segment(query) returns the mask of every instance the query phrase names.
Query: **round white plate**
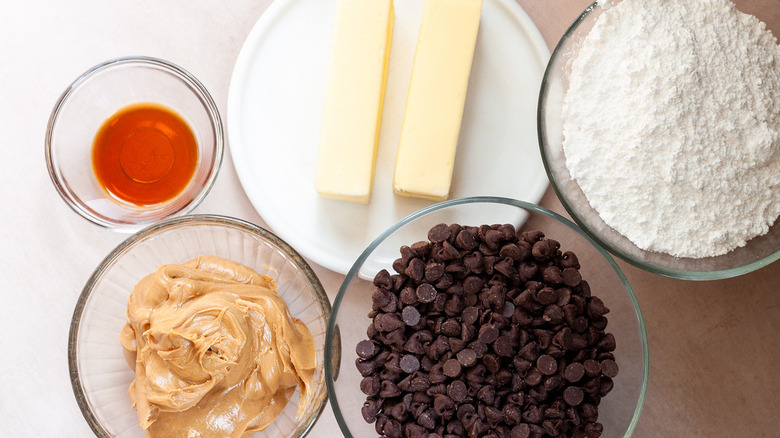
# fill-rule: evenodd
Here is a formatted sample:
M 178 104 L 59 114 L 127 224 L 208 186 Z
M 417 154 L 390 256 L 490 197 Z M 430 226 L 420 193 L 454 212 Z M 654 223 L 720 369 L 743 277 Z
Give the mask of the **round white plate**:
M 335 6 L 333 0 L 275 0 L 252 29 L 238 57 L 231 80 L 227 112 L 228 137 L 235 169 L 248 198 L 269 227 L 309 260 L 344 275 L 367 245 L 397 221 L 433 202 L 394 195 L 391 184 L 408 86 L 424 2 L 417 0 L 394 0 L 396 13 L 387 86 L 371 202 L 365 205 L 322 198 L 315 191 L 314 180 Z M 548 182 L 537 145 L 536 112 L 538 93 L 550 52 L 530 17 L 512 0 L 484 0 L 481 23 L 467 96 L 450 197 L 455 198 L 480 195 L 501 196 L 537 203 L 546 189 Z

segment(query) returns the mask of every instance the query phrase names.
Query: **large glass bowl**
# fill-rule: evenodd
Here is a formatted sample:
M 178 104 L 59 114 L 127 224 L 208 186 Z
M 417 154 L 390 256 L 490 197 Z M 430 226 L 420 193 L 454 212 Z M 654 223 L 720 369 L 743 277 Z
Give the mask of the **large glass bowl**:
M 68 348 L 68 356 L 72 386 L 78 404 L 87 422 L 98 437 L 142 438 L 146 436 L 139 424 L 127 393 L 135 374 L 128 366 L 120 341 L 120 332 L 125 324 L 128 296 L 137 282 L 163 264 L 182 263 L 202 255 L 210 255 L 232 260 L 275 278 L 279 295 L 285 300 L 292 315 L 302 320 L 312 333 L 316 347 L 316 368 L 313 381 L 311 402 L 297 415 L 300 392 L 298 388 L 280 416 L 264 431 L 256 433 L 253 438 L 304 437 L 319 416 L 327 401 L 324 374 L 324 339 L 330 311 L 330 303 L 320 282 L 305 260 L 290 246 L 270 232 L 248 222 L 220 216 L 187 216 L 160 222 L 133 235 L 111 252 L 96 269 L 85 285 L 76 305 L 71 324 Z
M 223 125 L 216 105 L 208 91 L 193 75 L 176 65 L 164 60 L 147 57 L 125 57 L 107 61 L 92 68 L 80 76 L 65 90 L 56 103 L 49 120 L 45 141 L 45 156 L 50 177 L 57 191 L 70 208 L 86 219 L 100 226 L 118 231 L 133 232 L 162 219 L 185 215 L 198 206 L 208 193 L 217 177 L 223 156 L 224 144 Z M 122 108 L 138 103 L 151 103 L 171 109 L 189 125 L 197 142 L 198 159 L 193 176 L 181 193 L 168 201 L 146 206 L 137 206 L 109 194 L 98 182 L 92 167 L 92 150 L 94 138 L 104 122 Z
M 747 245 L 720 256 L 694 259 L 676 257 L 662 253 L 643 250 L 606 224 L 592 207 L 576 181 L 572 180 L 566 164 L 562 143 L 562 103 L 569 85 L 570 65 L 577 55 L 579 48 L 600 15 L 606 9 L 594 2 L 583 12 L 562 37 L 552 54 L 543 79 L 538 105 L 538 135 L 542 157 L 551 185 L 567 211 L 578 225 L 597 242 L 622 259 L 644 270 L 675 278 L 691 280 L 711 280 L 733 277 L 753 271 L 780 259 L 780 223 L 775 223 L 767 234 L 748 241 Z M 613 5 L 620 1 L 611 0 Z
M 376 436 L 373 424 L 366 423 L 362 417 L 361 408 L 366 398 L 360 388 L 361 377 L 355 366 L 357 343 L 366 338 L 366 330 L 372 321 L 367 315 L 371 309 L 373 286 L 371 280 L 376 273 L 383 268 L 392 273 L 391 262 L 399 256 L 399 247 L 427 239 L 427 231 L 438 223 L 457 223 L 465 225 L 498 224 L 509 223 L 521 231 L 537 229 L 561 243 L 561 251 L 570 250 L 577 254 L 581 265 L 582 277 L 590 283 L 593 295 L 599 296 L 610 310 L 607 330 L 615 335 L 617 346 L 615 354 L 620 371 L 614 382 L 614 390 L 603 399 L 599 408 L 599 420 L 604 426 L 604 438 L 629 437 L 633 432 L 643 404 L 648 376 L 648 348 L 644 323 L 634 294 L 624 275 L 611 257 L 573 223 L 557 214 L 532 204 L 505 198 L 479 197 L 452 200 L 430 206 L 407 217 L 386 231 L 365 249 L 348 273 L 335 299 L 326 337 L 326 378 L 330 401 L 338 423 L 346 437 L 359 437 Z

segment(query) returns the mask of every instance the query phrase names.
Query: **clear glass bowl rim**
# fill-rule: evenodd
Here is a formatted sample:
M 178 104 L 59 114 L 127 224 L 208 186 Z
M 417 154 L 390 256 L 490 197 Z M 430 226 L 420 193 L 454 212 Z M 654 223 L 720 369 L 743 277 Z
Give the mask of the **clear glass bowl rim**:
M 706 281 L 724 279 L 740 276 L 762 268 L 780 259 L 780 249 L 759 260 L 737 267 L 711 271 L 692 271 L 661 267 L 650 263 L 645 263 L 609 244 L 590 228 L 567 198 L 560 187 L 552 171 L 545 152 L 545 140 L 544 129 L 546 125 L 544 106 L 550 87 L 552 69 L 558 59 L 562 54 L 566 42 L 571 39 L 575 31 L 598 6 L 598 1 L 595 1 L 586 8 L 570 26 L 559 41 L 552 53 L 543 76 L 537 108 L 537 134 L 542 160 L 549 180 L 554 191 L 564 208 L 585 233 L 607 250 L 621 259 L 639 268 L 655 274 L 683 280 Z
M 362 252 L 349 271 L 334 300 L 325 338 L 325 379 L 331 406 L 340 429 L 346 438 L 353 438 L 341 413 L 335 393 L 333 377 L 335 363 L 340 365 L 340 357 L 343 347 L 335 336 L 335 323 L 341 303 L 349 285 L 371 253 L 388 237 L 407 224 L 432 212 L 454 206 L 467 204 L 492 203 L 508 205 L 547 216 L 574 230 L 592 245 L 605 259 L 620 279 L 633 306 L 642 343 L 641 347 L 643 358 L 640 394 L 631 422 L 625 436 L 628 437 L 632 435 L 640 416 L 646 394 L 649 370 L 649 351 L 645 323 L 635 294 L 623 272 L 607 251 L 577 225 L 559 214 L 537 205 L 514 199 L 499 197 L 479 196 L 447 200 L 427 207 L 417 211 L 402 219 L 380 235 Z M 339 358 L 333 355 L 334 346 L 338 353 Z
M 208 225 L 229 227 L 257 235 L 277 247 L 296 264 L 312 286 L 318 304 L 323 310 L 323 317 L 329 322 L 331 313 L 331 304 L 322 284 L 310 265 L 296 250 L 283 240 L 268 230 L 247 221 L 227 216 L 215 215 L 189 215 L 164 220 L 147 227 L 129 237 L 112 250 L 95 269 L 85 284 L 78 298 L 71 320 L 68 342 L 68 365 L 72 389 L 81 413 L 96 436 L 100 438 L 111 438 L 110 434 L 105 430 L 90 408 L 79 376 L 77 358 L 77 335 L 85 305 L 96 283 L 108 268 L 137 243 L 147 238 L 169 230 L 192 225 Z M 322 396 L 314 400 L 314 408 L 292 438 L 301 438 L 306 436 L 319 418 L 328 400 L 326 391 Z M 327 366 L 324 373 L 327 377 Z
M 140 225 L 126 224 L 104 220 L 93 215 L 78 202 L 71 191 L 60 180 L 52 155 L 52 143 L 53 131 L 63 107 L 70 97 L 91 78 L 104 71 L 117 67 L 128 65 L 150 66 L 162 69 L 186 83 L 203 104 L 215 133 L 214 156 L 213 164 L 208 178 L 194 198 L 183 208 L 168 217 L 176 217 L 186 215 L 194 210 L 208 194 L 217 178 L 223 160 L 224 150 L 224 132 L 223 123 L 217 106 L 211 95 L 202 83 L 193 75 L 186 70 L 175 64 L 159 58 L 144 56 L 128 56 L 111 59 L 96 65 L 85 72 L 70 84 L 60 96 L 54 106 L 47 125 L 45 139 L 45 158 L 49 176 L 59 195 L 73 211 L 89 221 L 101 227 L 117 231 L 136 231 L 149 224 Z

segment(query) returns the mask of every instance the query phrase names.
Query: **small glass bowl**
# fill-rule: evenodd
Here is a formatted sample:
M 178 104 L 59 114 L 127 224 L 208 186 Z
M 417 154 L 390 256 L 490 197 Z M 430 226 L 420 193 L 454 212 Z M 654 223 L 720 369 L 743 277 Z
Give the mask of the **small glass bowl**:
M 266 430 L 256 433 L 252 438 L 299 438 L 305 436 L 318 418 L 327 402 L 324 373 L 324 341 L 330 310 L 330 302 L 319 280 L 307 263 L 293 248 L 270 232 L 253 224 L 236 219 L 218 216 L 198 215 L 169 219 L 144 229 L 130 237 L 108 254 L 86 283 L 77 302 L 71 323 L 68 346 L 68 358 L 72 387 L 78 404 L 87 422 L 98 437 L 141 438 L 146 436 L 139 424 L 127 393 L 135 372 L 129 368 L 119 338 L 125 322 L 128 297 L 137 282 L 163 264 L 182 263 L 202 255 L 210 255 L 232 260 L 274 278 L 280 295 L 286 302 L 291 314 L 304 322 L 314 337 L 317 367 L 313 379 L 311 402 L 296 416 L 301 391 L 297 389 L 283 412 Z
M 224 138 L 222 122 L 216 105 L 205 87 L 190 73 L 167 61 L 146 57 L 125 57 L 111 60 L 91 68 L 72 83 L 59 98 L 50 117 L 45 138 L 45 156 L 50 177 L 59 194 L 72 209 L 88 220 L 103 227 L 119 231 L 131 232 L 165 218 L 183 215 L 192 211 L 205 197 L 216 179 L 223 158 Z M 174 198 L 162 203 L 140 207 L 114 199 L 99 183 L 94 175 L 91 156 L 94 137 L 103 123 L 120 109 L 135 103 L 154 103 L 171 109 L 186 121 L 195 135 L 198 151 L 198 160 L 193 178 L 182 192 Z
M 768 265 L 780 258 L 780 221 L 776 222 L 765 235 L 752 238 L 746 245 L 721 256 L 701 258 L 683 258 L 642 249 L 605 223 L 596 210 L 592 208 L 587 198 L 577 183 L 571 177 L 566 165 L 562 142 L 563 134 L 562 105 L 569 83 L 570 66 L 584 40 L 605 8 L 593 2 L 575 21 L 561 39 L 551 55 L 543 80 L 538 105 L 538 135 L 542 157 L 551 185 L 564 207 L 578 225 L 596 241 L 616 256 L 637 267 L 650 272 L 674 278 L 689 280 L 714 280 L 743 275 Z M 621 0 L 612 0 L 611 4 L 616 6 Z
M 331 406 L 343 433 L 347 438 L 375 436 L 374 424 L 366 423 L 362 417 L 361 408 L 366 399 L 360 388 L 361 376 L 355 367 L 357 343 L 366 338 L 366 330 L 372 321 L 367 315 L 372 309 L 373 276 L 383 268 L 394 274 L 391 262 L 399 257 L 399 247 L 427 239 L 427 230 L 439 223 L 458 223 L 464 225 L 498 224 L 507 223 L 515 225 L 518 231 L 541 230 L 548 236 L 560 242 L 562 251 L 574 251 L 580 261 L 582 277 L 589 282 L 593 295 L 600 297 L 609 309 L 607 331 L 614 334 L 617 346 L 614 352 L 620 371 L 614 382 L 614 388 L 599 404 L 599 420 L 604 426 L 603 438 L 627 437 L 631 435 L 637 423 L 644 400 L 648 376 L 648 347 L 644 322 L 634 294 L 624 275 L 612 258 L 575 224 L 555 213 L 535 205 L 507 198 L 478 197 L 451 200 L 436 204 L 408 216 L 386 231 L 365 249 L 348 273 L 335 299 L 326 337 L 326 379 Z

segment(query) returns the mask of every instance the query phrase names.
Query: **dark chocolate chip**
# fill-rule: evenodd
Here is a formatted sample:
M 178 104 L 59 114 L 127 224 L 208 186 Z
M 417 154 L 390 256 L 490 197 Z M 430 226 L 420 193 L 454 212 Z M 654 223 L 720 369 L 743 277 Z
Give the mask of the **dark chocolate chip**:
M 461 403 L 466 400 L 468 394 L 468 390 L 466 385 L 463 381 L 459 380 L 455 380 L 449 384 L 447 388 L 447 393 L 449 397 L 457 403 Z
M 480 327 L 478 337 L 479 341 L 485 344 L 489 344 L 493 342 L 497 339 L 499 335 L 499 331 L 493 324 L 487 324 Z
M 357 344 L 356 349 L 357 356 L 363 359 L 369 359 L 375 356 L 379 351 L 378 346 L 373 342 L 369 340 L 363 340 Z
M 420 362 L 418 358 L 413 355 L 409 354 L 401 357 L 400 362 L 400 366 L 401 370 L 405 373 L 412 373 L 420 369 Z
M 573 406 L 578 406 L 583 402 L 584 398 L 584 392 L 581 388 L 574 386 L 569 386 L 564 390 L 563 395 L 564 400 L 568 405 Z
M 585 373 L 585 369 L 582 363 L 576 362 L 568 365 L 567 366 L 564 371 L 564 376 L 568 381 L 573 383 L 578 381 L 583 378 Z
M 591 377 L 598 376 L 601 372 L 601 366 L 598 361 L 591 359 L 587 359 L 589 360 L 584 361 L 583 366 L 584 366 L 585 374 Z
M 462 366 L 469 367 L 473 366 L 476 362 L 477 358 L 475 351 L 469 348 L 465 348 L 456 354 L 457 359 Z
M 558 302 L 558 294 L 556 290 L 550 287 L 544 287 L 537 292 L 536 296 L 536 300 L 541 304 L 546 306 Z
M 440 243 L 448 239 L 451 234 L 451 230 L 447 224 L 440 223 L 431 228 L 428 233 L 428 239 L 432 242 L 436 243 Z
M 445 264 L 431 260 L 426 265 L 424 277 L 425 277 L 425 281 L 431 282 L 435 282 L 443 276 L 445 272 Z
M 563 283 L 570 287 L 574 287 L 580 284 L 582 279 L 581 275 L 577 269 L 571 267 L 567 267 L 562 270 Z
M 607 377 L 612 378 L 616 377 L 618 373 L 618 365 L 614 360 L 608 359 L 600 362 L 601 372 Z
M 365 421 L 369 423 L 376 421 L 377 415 L 381 409 L 382 405 L 382 401 L 380 400 L 368 398 L 362 406 L 361 413 Z
M 528 424 L 524 423 L 520 423 L 522 424 L 518 424 L 512 428 L 510 434 L 510 438 L 531 438 L 531 430 Z
M 504 357 L 511 357 L 514 353 L 511 340 L 510 340 L 509 336 L 499 336 L 496 340 L 493 345 L 493 349 L 497 355 Z
M 374 396 L 378 394 L 380 390 L 381 383 L 378 377 L 374 376 L 369 376 L 362 379 L 360 383 L 360 388 L 363 393 L 369 396 Z
M 428 283 L 421 283 L 416 289 L 416 295 L 419 302 L 424 303 L 431 303 L 436 299 L 437 293 L 436 289 L 432 285 Z
M 462 366 L 460 362 L 456 359 L 448 359 L 443 365 L 443 371 L 444 375 L 452 378 L 456 378 L 460 376 L 461 372 L 461 368 Z
M 536 364 L 540 372 L 545 375 L 551 375 L 557 373 L 557 362 L 551 355 L 545 354 L 540 356 L 537 360 Z
M 403 308 L 402 314 L 402 318 L 404 323 L 409 326 L 415 326 L 420 322 L 421 316 L 418 310 L 413 306 L 407 306 Z
M 401 391 L 396 384 L 389 380 L 385 380 L 381 382 L 381 388 L 379 392 L 379 396 L 385 399 L 395 397 L 401 395 Z

